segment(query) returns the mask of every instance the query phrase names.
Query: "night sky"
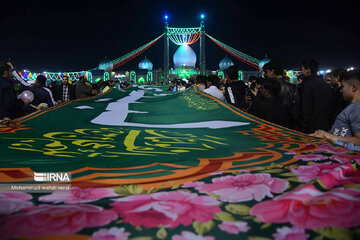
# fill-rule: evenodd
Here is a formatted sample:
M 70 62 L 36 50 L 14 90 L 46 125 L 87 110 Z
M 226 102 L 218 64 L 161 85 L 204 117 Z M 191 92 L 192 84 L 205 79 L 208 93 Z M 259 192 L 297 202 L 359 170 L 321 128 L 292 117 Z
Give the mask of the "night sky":
M 269 58 L 282 60 L 286 68 L 299 68 L 304 58 L 314 58 L 319 61 L 322 69 L 341 67 L 360 67 L 360 1 L 278 1 L 194 1 L 181 0 L 175 1 L 112 1 L 108 0 L 96 1 L 46 1 L 9 1 L 1 4 L 2 11 L 0 15 L 1 27 L 0 39 L 1 61 L 11 58 L 17 68 L 35 71 L 78 71 L 93 68 L 106 57 L 111 60 L 123 55 L 141 46 L 163 33 L 163 17 L 166 12 L 169 16 L 169 27 L 199 27 L 201 12 L 206 15 L 206 32 L 221 41 L 251 56 L 261 59 L 267 54 Z M 162 39 L 145 53 L 118 69 L 121 70 L 136 69 L 139 61 L 146 55 L 153 63 L 155 69 L 163 67 L 163 41 Z M 217 69 L 219 61 L 225 56 L 225 52 L 207 38 L 206 43 L 206 53 L 207 69 Z M 241 69 L 250 70 L 253 69 L 235 59 L 231 58 Z M 172 67 L 172 56 L 177 47 L 170 42 L 170 61 Z M 199 42 L 191 45 L 198 55 L 199 49 Z

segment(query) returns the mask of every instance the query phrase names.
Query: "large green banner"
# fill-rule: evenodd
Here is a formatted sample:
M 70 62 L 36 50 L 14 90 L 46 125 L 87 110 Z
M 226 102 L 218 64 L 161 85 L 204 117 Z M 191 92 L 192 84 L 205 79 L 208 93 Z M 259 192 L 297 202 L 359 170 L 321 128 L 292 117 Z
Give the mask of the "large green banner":
M 359 154 L 333 145 L 327 142 L 270 123 L 243 112 L 192 87 L 183 92 L 166 92 L 167 86 L 139 85 L 121 91 L 114 89 L 103 95 L 87 99 L 72 101 L 45 110 L 41 110 L 20 119 L 9 125 L 0 125 L 0 217 L 0 239 L 61 239 L 65 236 L 69 239 L 235 239 L 305 239 L 309 238 L 326 239 L 348 239 L 360 237 L 360 189 Z M 50 181 L 36 181 L 35 176 L 49 176 L 41 174 L 59 172 L 71 174 L 71 188 L 66 191 L 42 192 L 30 191 L 11 191 L 10 186 L 38 184 L 45 185 Z M 64 181 L 51 184 L 64 184 Z

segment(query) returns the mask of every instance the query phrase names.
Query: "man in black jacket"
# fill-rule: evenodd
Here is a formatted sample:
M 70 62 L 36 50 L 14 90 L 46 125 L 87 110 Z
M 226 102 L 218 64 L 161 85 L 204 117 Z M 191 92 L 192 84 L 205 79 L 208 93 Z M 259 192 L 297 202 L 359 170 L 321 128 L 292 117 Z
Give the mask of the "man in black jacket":
M 246 86 L 244 82 L 238 80 L 238 69 L 234 66 L 230 66 L 227 70 L 226 82 L 225 87 L 226 87 L 225 94 L 225 98 L 228 103 L 236 107 L 241 109 L 245 109 L 246 107 L 245 97 L 246 91 Z
M 317 75 L 319 68 L 319 64 L 315 60 L 311 59 L 303 60 L 302 67 L 302 73 L 304 77 L 300 87 L 301 107 L 300 130 L 305 133 L 312 133 L 316 130 L 324 130 L 326 131 L 330 129 L 330 121 L 332 98 L 331 87 L 322 79 Z
M 342 88 L 342 81 L 347 72 L 345 69 L 341 68 L 333 71 L 324 75 L 324 80 L 328 83 L 332 90 L 333 100 L 332 106 L 331 109 L 331 119 L 330 121 L 331 125 L 335 122 L 336 118 L 340 113 L 342 110 L 346 108 L 347 104 L 343 97 Z
M 50 89 L 46 88 L 46 77 L 42 75 L 38 75 L 36 79 L 35 85 L 28 88 L 34 95 L 34 98 L 32 102 L 31 101 L 32 108 L 25 108 L 27 113 L 30 113 L 36 111 L 39 104 L 41 103 L 45 103 L 50 107 L 54 106 L 56 104 L 52 95 L 52 93 Z
M 61 85 L 55 86 L 55 99 L 59 104 L 67 101 L 76 99 L 76 86 L 70 84 L 69 81 L 69 77 L 68 75 L 64 75 L 62 79 L 62 83 Z
M 298 129 L 298 120 L 300 113 L 300 97 L 298 89 L 296 85 L 289 83 L 287 79 L 284 75 L 284 69 L 280 61 L 276 60 L 273 60 L 263 66 L 264 76 L 268 79 L 274 79 L 278 81 L 281 85 L 281 90 L 279 94 L 283 105 L 286 109 L 290 116 L 290 122 L 287 126 L 293 129 Z
M 282 100 L 280 96 L 281 88 L 281 83 L 276 79 L 267 79 L 263 85 L 262 89 L 264 98 L 262 101 L 255 102 L 254 109 L 254 114 L 259 117 L 270 122 L 286 127 L 289 127 L 290 119 L 290 115 L 287 110 L 283 105 Z
M 11 66 L 5 63 L 0 63 L 0 120 L 12 120 L 25 115 L 23 108 L 25 104 L 27 106 L 30 102 L 25 99 L 22 101 L 17 98 L 16 93 L 14 87 L 14 80 L 12 80 L 13 76 L 11 72 Z

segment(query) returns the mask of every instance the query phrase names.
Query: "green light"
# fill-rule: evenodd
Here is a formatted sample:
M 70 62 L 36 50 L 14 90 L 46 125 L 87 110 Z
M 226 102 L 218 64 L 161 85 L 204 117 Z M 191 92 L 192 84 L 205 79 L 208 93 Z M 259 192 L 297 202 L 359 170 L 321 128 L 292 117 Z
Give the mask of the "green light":
M 147 75 L 147 80 L 148 82 L 152 82 L 153 80 L 153 73 L 152 72 L 148 72 Z
M 108 72 L 105 72 L 104 75 L 104 81 L 108 81 L 110 78 L 110 76 Z
M 92 73 L 90 72 L 86 72 L 87 78 L 91 83 L 92 81 Z
M 182 69 L 178 75 L 179 75 L 179 78 L 183 78 L 188 79 L 192 76 L 191 75 L 187 70 L 183 69 L 183 71 Z
M 238 71 L 239 79 L 239 80 L 243 81 L 243 72 L 242 71 Z
M 145 81 L 144 77 L 140 77 L 138 81 L 138 83 L 145 83 Z
M 136 75 L 135 71 L 131 71 L 133 72 L 130 72 L 130 81 L 136 83 Z
M 218 74 L 219 77 L 221 77 L 221 79 L 224 79 L 224 72 L 223 71 L 219 71 Z
M 176 35 L 180 35 L 191 34 L 200 33 L 200 27 L 192 28 L 170 28 L 169 26 L 168 30 L 169 28 L 169 34 Z

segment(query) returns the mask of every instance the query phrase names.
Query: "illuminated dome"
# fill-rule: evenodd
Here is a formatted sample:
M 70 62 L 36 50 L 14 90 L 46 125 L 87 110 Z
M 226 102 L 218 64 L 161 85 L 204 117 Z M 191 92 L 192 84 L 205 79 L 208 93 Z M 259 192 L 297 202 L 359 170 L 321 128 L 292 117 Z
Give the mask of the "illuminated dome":
M 195 53 L 190 46 L 186 45 L 181 45 L 175 53 L 173 57 L 173 59 L 175 67 L 194 67 L 195 69 L 196 59 L 196 55 Z
M 151 61 L 145 57 L 139 64 L 139 66 L 138 64 L 139 69 L 151 70 L 153 69 L 153 65 Z
M 269 62 L 270 62 L 270 58 L 269 60 L 266 55 L 265 58 L 261 60 L 259 64 L 259 68 L 262 69 L 265 64 Z
M 225 58 L 222 59 L 219 64 L 219 69 L 223 70 L 228 68 L 229 67 L 234 65 L 233 61 L 229 58 L 226 55 Z
M 104 60 L 99 63 L 99 69 L 101 70 L 105 70 L 112 69 L 112 65 L 111 61 L 106 58 Z

